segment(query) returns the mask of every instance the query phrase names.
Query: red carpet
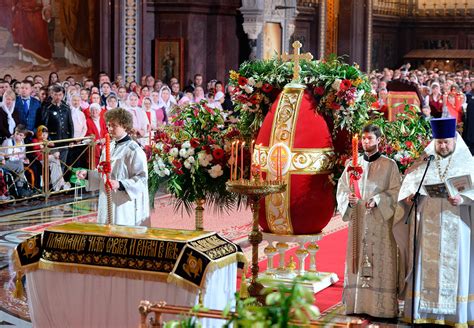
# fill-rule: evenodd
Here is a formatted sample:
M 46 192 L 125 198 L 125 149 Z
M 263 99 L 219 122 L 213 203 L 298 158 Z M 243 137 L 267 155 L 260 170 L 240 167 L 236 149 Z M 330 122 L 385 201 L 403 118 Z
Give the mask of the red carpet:
M 338 282 L 330 287 L 316 294 L 315 293 L 316 303 L 321 313 L 325 312 L 341 302 L 343 289 L 346 248 L 348 232 L 348 228 L 335 232 L 323 237 L 319 243 L 320 249 L 317 254 L 317 270 L 323 272 L 332 272 L 337 274 L 339 278 Z M 286 252 L 285 259 L 288 260 L 290 256 L 295 255 L 296 248 L 295 248 Z M 267 261 L 265 260 L 259 263 L 260 271 L 266 270 L 267 266 Z M 274 256 L 274 267 L 278 267 L 278 256 Z M 309 258 L 305 258 L 307 263 L 306 268 L 309 268 Z

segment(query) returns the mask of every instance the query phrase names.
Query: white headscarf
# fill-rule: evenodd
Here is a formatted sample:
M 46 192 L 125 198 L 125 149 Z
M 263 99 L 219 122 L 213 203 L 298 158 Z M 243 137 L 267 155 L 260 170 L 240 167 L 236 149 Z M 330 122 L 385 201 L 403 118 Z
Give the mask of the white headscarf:
M 10 108 L 7 107 L 5 100 L 5 95 L 4 93 L 2 104 L 1 102 L 1 106 L 3 110 L 7 115 L 7 120 L 9 133 L 12 134 L 14 133 L 14 130 L 16 126 L 16 123 L 12 116 L 15 106 L 15 97 Z
M 172 95 L 171 90 L 168 86 L 167 87 L 166 85 L 162 87 L 159 92 L 159 101 L 158 108 L 164 108 L 167 114 L 170 112 L 172 106 L 177 104 L 177 102 L 174 96 Z M 168 101 L 165 102 L 162 97 L 162 93 L 165 89 L 166 90 L 169 92 L 169 97 Z

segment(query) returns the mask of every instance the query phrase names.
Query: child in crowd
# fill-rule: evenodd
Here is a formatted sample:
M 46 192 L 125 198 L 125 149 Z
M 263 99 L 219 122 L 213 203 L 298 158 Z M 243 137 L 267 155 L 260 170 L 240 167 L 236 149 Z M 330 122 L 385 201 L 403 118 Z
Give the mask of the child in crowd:
M 63 177 L 63 172 L 61 167 L 60 156 L 60 152 L 56 150 L 52 150 L 48 156 L 48 160 L 50 172 L 50 182 L 52 186 L 53 191 L 58 191 L 62 189 L 70 189 L 71 187 L 70 183 L 65 181 Z M 33 143 L 43 143 L 43 144 L 33 146 L 33 148 L 36 152 L 36 156 L 39 161 L 44 165 L 44 159 L 43 157 L 44 141 L 47 141 L 49 136 L 49 132 L 46 126 L 40 125 L 37 129 L 36 138 L 33 138 Z M 54 147 L 54 143 L 49 142 L 47 147 Z

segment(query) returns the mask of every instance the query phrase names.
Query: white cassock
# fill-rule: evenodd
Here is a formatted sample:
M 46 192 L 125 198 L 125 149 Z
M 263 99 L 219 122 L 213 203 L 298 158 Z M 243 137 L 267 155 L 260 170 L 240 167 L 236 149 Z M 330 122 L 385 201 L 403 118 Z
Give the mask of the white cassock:
M 415 297 L 415 323 L 445 324 L 463 328 L 474 325 L 474 242 L 472 232 L 474 221 L 474 194 L 473 190 L 461 193 L 464 202 L 459 206 L 452 206 L 447 199 L 428 197 L 422 187 L 417 216 L 417 241 Z M 410 220 L 410 225 L 404 223 L 409 209 L 403 200 L 415 193 L 427 164 L 420 164 L 405 176 L 398 198 L 399 202 L 397 209 L 393 231 L 400 251 L 401 297 L 405 299 L 404 321 L 411 321 L 412 293 L 413 235 L 413 214 Z M 464 142 L 458 134 L 454 154 L 444 158 L 435 155 L 434 141 L 425 150 L 426 154 L 436 156 L 429 167 L 424 184 L 442 183 L 441 176 L 446 178 L 468 174 L 474 182 L 474 160 Z
M 111 142 L 111 179 L 121 182 L 125 190 L 121 191 L 120 190 L 112 191 L 112 203 L 113 223 L 119 225 L 126 225 L 135 226 L 139 225 L 149 217 L 148 175 L 146 155 L 139 145 L 128 136 L 117 142 Z M 103 176 L 96 170 L 88 171 L 88 177 L 86 185 L 86 190 L 99 190 L 98 223 L 106 223 L 107 219 L 107 204 L 104 180 Z M 103 151 L 101 157 L 101 161 L 105 160 L 105 151 Z
M 350 175 L 346 168 L 339 181 L 337 191 L 338 210 L 345 221 L 349 221 L 349 232 L 345 273 L 343 301 L 346 307 L 346 314 L 363 313 L 376 317 L 383 317 L 390 318 L 397 317 L 398 312 L 397 289 L 397 247 L 392 233 L 393 217 L 401 179 L 397 165 L 394 161 L 377 153 L 370 158 L 359 158 L 358 163 L 363 168 L 362 178 L 358 181 L 362 199 L 353 208 L 349 207 L 348 196 L 351 192 L 350 187 Z M 370 280 L 364 278 L 367 262 L 371 263 L 372 269 Z M 365 205 L 371 198 L 378 205 L 372 209 L 366 209 Z M 357 272 L 353 272 L 353 255 L 359 265 Z M 358 250 L 356 256 L 353 247 L 354 238 L 357 238 Z M 354 223 L 354 215 L 357 215 L 358 223 Z

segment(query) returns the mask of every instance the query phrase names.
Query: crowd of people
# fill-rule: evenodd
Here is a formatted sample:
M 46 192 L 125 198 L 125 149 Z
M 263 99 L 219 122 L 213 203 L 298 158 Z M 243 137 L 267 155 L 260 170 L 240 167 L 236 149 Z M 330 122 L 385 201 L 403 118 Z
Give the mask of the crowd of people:
M 37 191 L 41 188 L 42 159 L 40 155 L 42 146 L 37 145 L 25 154 L 25 149 L 17 145 L 50 140 L 49 146 L 54 147 L 56 141 L 57 151 L 50 152 L 48 164 L 51 174 L 51 188 L 55 191 L 72 187 L 63 177 L 71 174 L 65 171 L 65 165 L 81 167 L 91 164 L 80 147 L 59 147 L 60 140 L 81 138 L 93 136 L 96 147 L 94 165 L 98 165 L 107 130 L 105 112 L 118 107 L 126 109 L 133 116 L 133 124 L 130 134 L 143 146 L 147 145 L 154 131 L 161 126 L 169 123 L 169 119 L 176 105 L 180 105 L 207 100 L 209 106 L 227 113 L 233 109 L 230 94 L 225 92 L 223 83 L 212 79 L 205 86 L 202 74 L 196 74 L 192 82 L 183 89 L 177 78 L 172 78 L 168 85 L 150 75 L 143 76 L 140 82 L 125 83 L 121 75 L 117 75 L 113 81 L 104 71 L 98 75 L 98 84 L 90 79 L 77 80 L 71 76 L 62 81 L 56 72 L 52 72 L 46 81 L 41 75 L 30 75 L 19 81 L 7 73 L 0 81 L 0 140 L 2 147 L 15 146 L 15 148 L 4 148 L 1 159 L 3 175 L 16 172 L 16 180 L 23 180 L 25 167 L 31 170 Z M 7 199 L 5 187 L 0 192 L 0 198 Z M 21 157 L 8 152 L 22 152 Z M 80 154 L 83 158 L 77 159 Z
M 373 92 L 378 96 L 377 107 L 382 112 L 387 114 L 387 109 L 388 93 L 393 85 L 393 82 L 400 81 L 405 82 L 416 90 L 421 101 L 420 105 L 422 114 L 426 119 L 452 116 L 456 118 L 458 130 L 462 131 L 462 135 L 472 154 L 474 154 L 474 72 L 467 69 L 455 72 L 448 72 L 436 69 L 430 70 L 419 68 L 410 70 L 411 66 L 409 63 L 395 70 L 385 68 L 381 71 L 374 71 L 369 75 Z M 393 91 L 397 91 L 397 88 L 392 88 Z

